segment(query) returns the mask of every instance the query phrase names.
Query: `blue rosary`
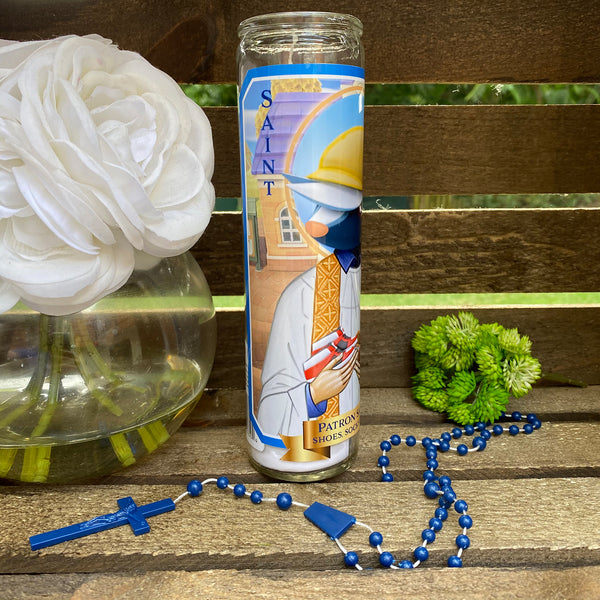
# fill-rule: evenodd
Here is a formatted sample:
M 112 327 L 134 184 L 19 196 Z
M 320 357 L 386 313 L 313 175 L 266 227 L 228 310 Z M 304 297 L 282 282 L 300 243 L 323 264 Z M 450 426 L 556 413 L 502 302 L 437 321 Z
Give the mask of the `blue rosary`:
M 482 452 L 491 438 L 507 432 L 513 437 L 521 433 L 530 434 L 541 427 L 541 422 L 533 412 L 525 416 L 516 411 L 509 415 L 502 414 L 499 422 L 488 428 L 488 424 L 481 422 L 442 433 L 439 439 L 424 438 L 418 441 L 414 436 L 407 436 L 404 441 L 409 448 L 420 444 L 425 451 L 427 468 L 423 474 L 425 496 L 433 500 L 437 499 L 438 506 L 426 529 L 421 534 L 422 544 L 413 551 L 414 560 L 396 560 L 392 554 L 382 549 L 383 536 L 369 526 L 358 521 L 354 516 L 318 502 L 308 505 L 293 500 L 289 493 L 281 493 L 276 497 L 264 497 L 260 490 L 249 492 L 242 483 L 231 485 L 227 477 L 209 478 L 203 481 L 193 480 L 188 483 L 186 491 L 174 500 L 169 498 L 138 507 L 130 496 L 117 501 L 119 511 L 101 516 L 88 521 L 30 537 L 31 550 L 36 550 L 119 526 L 129 524 L 136 536 L 149 532 L 150 527 L 146 519 L 175 509 L 178 502 L 189 497 L 201 496 L 205 485 L 214 483 L 220 490 L 232 490 L 235 497 L 240 498 L 249 497 L 253 504 L 271 502 L 284 512 L 294 506 L 302 508 L 306 518 L 323 531 L 335 542 L 344 556 L 345 566 L 363 570 L 356 552 L 346 550 L 339 540 L 354 524 L 369 530 L 369 544 L 378 551 L 380 566 L 394 569 L 415 568 L 427 560 L 429 556 L 428 545 L 433 543 L 448 517 L 452 506 L 459 515 L 458 522 L 462 531 L 456 538 L 457 553 L 447 558 L 448 567 L 462 567 L 462 553 L 471 545 L 467 534 L 474 522 L 467 512 L 468 506 L 464 500 L 458 499 L 452 487 L 450 477 L 436 475 L 438 453 L 454 451 L 463 456 L 471 452 Z M 397 434 L 379 443 L 382 454 L 378 460 L 383 482 L 393 482 L 393 476 L 387 469 L 390 464 L 388 453 L 403 440 Z M 464 436 L 473 436 L 470 449 L 464 442 L 452 447 L 451 441 L 460 439 Z M 500 423 L 512 420 L 512 425 L 506 426 Z M 523 421 L 522 427 L 516 424 Z

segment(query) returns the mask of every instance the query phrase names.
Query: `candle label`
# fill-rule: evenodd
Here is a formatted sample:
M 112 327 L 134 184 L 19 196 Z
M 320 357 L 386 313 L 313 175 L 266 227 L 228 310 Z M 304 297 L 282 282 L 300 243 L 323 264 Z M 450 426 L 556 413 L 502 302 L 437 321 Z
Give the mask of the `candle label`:
M 362 196 L 362 163 L 364 100 L 364 72 L 358 67 L 327 64 L 263 66 L 249 71 L 241 87 L 239 100 L 245 251 L 247 358 L 248 436 L 253 458 L 260 464 L 278 470 L 308 471 L 327 467 L 347 458 L 349 440 L 359 429 L 360 261 L 360 220 Z

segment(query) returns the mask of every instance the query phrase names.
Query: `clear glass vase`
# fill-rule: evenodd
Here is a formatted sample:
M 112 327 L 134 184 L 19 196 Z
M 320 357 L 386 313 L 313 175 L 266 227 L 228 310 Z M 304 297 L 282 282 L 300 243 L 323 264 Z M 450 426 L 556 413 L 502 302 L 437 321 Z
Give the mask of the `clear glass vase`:
M 47 316 L 18 305 L 0 316 L 0 477 L 16 481 L 58 483 L 99 477 L 134 463 L 166 442 L 181 424 L 201 395 L 212 367 L 216 344 L 216 324 L 212 297 L 204 275 L 190 253 L 164 259 L 150 269 L 135 271 L 126 285 L 84 311 L 63 317 Z

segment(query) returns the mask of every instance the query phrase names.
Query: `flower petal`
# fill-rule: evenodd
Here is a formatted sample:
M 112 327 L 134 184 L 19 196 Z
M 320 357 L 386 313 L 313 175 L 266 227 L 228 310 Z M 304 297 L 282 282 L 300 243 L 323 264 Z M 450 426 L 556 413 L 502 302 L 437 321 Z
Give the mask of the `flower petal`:
M 150 200 L 154 206 L 163 210 L 185 203 L 197 195 L 206 182 L 204 170 L 197 156 L 186 145 L 178 144 L 173 150 L 157 184 L 150 195 Z
M 4 312 L 11 309 L 19 300 L 19 295 L 10 283 L 1 279 L 0 280 L 0 313 Z
M 45 225 L 58 237 L 74 249 L 89 254 L 95 253 L 98 249 L 94 244 L 90 233 L 69 211 L 61 210 L 64 205 L 69 203 L 64 192 L 60 195 L 61 190 L 53 185 L 51 181 L 42 181 L 34 171 L 27 166 L 23 166 L 13 169 L 14 176 L 19 189 L 29 205 Z

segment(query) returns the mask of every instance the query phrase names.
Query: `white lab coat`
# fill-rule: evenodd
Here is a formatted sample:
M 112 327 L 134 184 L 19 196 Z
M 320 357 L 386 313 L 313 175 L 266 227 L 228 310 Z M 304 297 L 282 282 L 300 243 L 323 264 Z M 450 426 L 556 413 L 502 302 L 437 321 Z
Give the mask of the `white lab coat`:
M 314 296 L 316 268 L 313 267 L 295 279 L 285 288 L 277 304 L 271 328 L 262 374 L 262 391 L 257 413 L 257 421 L 263 433 L 272 436 L 282 435 L 289 436 L 301 435 L 303 431 L 302 421 L 309 420 L 307 405 L 307 387 L 309 383 L 304 376 L 303 364 L 311 356 Z M 349 269 L 346 274 L 342 268 L 340 282 L 340 327 L 348 337 L 356 336 L 360 328 L 360 267 Z M 340 415 L 357 406 L 359 399 L 359 383 L 357 375 L 353 373 L 347 386 L 339 395 Z

